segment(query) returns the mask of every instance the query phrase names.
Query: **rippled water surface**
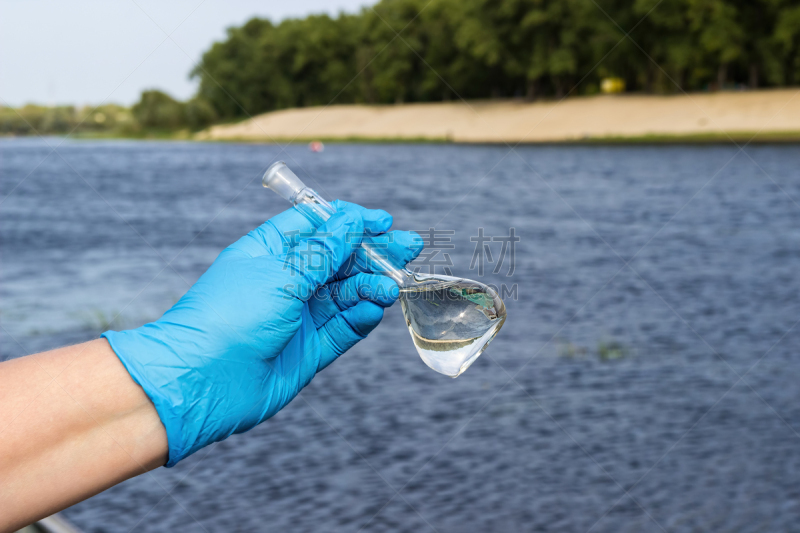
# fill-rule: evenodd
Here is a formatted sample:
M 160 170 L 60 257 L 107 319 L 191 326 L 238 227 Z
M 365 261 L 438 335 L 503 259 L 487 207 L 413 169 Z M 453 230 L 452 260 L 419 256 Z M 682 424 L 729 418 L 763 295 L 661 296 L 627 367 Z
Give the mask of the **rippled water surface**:
M 397 305 L 373 334 L 320 375 L 281 413 L 252 431 L 206 449 L 175 467 L 130 480 L 66 511 L 65 515 L 86 531 L 440 531 L 792 531 L 800 519 L 800 333 L 800 187 L 800 146 L 771 146 L 619 147 L 507 147 L 333 144 L 321 155 L 293 145 L 279 156 L 322 194 L 390 210 L 397 228 L 451 230 L 450 245 L 432 260 L 452 259 L 454 273 L 518 291 L 506 300 L 509 320 L 485 354 L 457 381 L 433 373 L 418 358 Z M 284 201 L 260 187 L 260 176 L 281 150 L 276 146 L 131 142 L 78 142 L 50 140 L 0 140 L 0 253 L 0 344 L 2 359 L 93 338 L 106 327 L 132 327 L 160 316 L 231 242 L 285 207 Z M 487 236 L 506 236 L 512 226 L 519 237 L 512 275 L 509 255 L 495 275 L 501 242 L 490 243 L 493 261 L 482 276 L 470 266 L 480 227 Z

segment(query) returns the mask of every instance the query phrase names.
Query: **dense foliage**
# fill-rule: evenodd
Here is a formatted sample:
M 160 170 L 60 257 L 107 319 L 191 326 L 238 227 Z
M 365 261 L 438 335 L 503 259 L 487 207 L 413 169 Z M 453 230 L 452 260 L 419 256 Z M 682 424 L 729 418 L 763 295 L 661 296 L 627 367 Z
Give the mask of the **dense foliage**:
M 460 96 L 465 98 L 561 96 L 568 93 L 591 94 L 598 91 L 600 79 L 611 76 L 624 78 L 628 91 L 667 92 L 714 89 L 742 85 L 753 87 L 800 84 L 800 4 L 795 0 L 384 0 L 356 15 L 342 15 L 334 19 L 322 14 L 275 23 L 257 18 L 229 31 L 226 41 L 214 43 L 192 74 L 200 79 L 199 99 L 209 102 L 220 118 L 233 118 L 288 107 L 357 102 L 378 103 L 445 100 Z

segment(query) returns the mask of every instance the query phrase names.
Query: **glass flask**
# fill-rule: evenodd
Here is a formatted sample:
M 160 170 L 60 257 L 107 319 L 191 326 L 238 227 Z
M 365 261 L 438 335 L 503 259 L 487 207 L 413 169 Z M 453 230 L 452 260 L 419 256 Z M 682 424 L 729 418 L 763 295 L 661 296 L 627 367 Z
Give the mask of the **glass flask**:
M 375 245 L 370 237 L 364 237 L 361 244 L 372 271 L 391 277 L 400 287 L 400 300 L 406 324 L 421 359 L 433 370 L 454 378 L 462 374 L 481 354 L 500 329 L 506 318 L 506 310 L 502 300 L 494 289 L 480 282 L 451 276 L 419 274 L 395 265 L 392 259 L 380 252 L 382 247 Z M 335 209 L 317 193 L 307 186 L 280 160 L 269 167 L 262 179 L 262 184 L 289 201 L 318 227 L 335 213 Z

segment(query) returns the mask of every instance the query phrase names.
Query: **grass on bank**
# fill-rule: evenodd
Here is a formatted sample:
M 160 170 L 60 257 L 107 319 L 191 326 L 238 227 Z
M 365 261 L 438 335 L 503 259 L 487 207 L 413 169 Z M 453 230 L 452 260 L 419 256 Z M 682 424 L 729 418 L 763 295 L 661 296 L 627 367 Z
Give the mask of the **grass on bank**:
M 584 137 L 569 139 L 546 141 L 520 141 L 513 139 L 502 141 L 455 141 L 448 137 L 373 137 L 353 136 L 331 137 L 256 137 L 232 137 L 221 139 L 208 139 L 201 133 L 191 138 L 203 142 L 239 143 L 252 144 L 271 144 L 278 143 L 303 144 L 313 141 L 320 141 L 331 144 L 363 143 L 368 144 L 433 144 L 518 145 L 622 145 L 626 144 L 643 145 L 702 144 L 730 144 L 732 140 L 737 143 L 769 144 L 774 143 L 800 143 L 800 131 L 756 132 L 733 131 L 729 132 L 714 132 L 698 134 L 650 134 L 635 136 L 612 136 Z M 186 137 L 172 137 L 185 139 Z
M 74 139 L 93 140 L 117 139 L 144 140 L 166 140 L 247 144 L 306 144 L 312 141 L 321 141 L 327 144 L 430 144 L 505 145 L 630 145 L 730 144 L 732 142 L 739 144 L 800 144 L 800 131 L 768 132 L 719 132 L 699 134 L 650 134 L 638 136 L 618 136 L 588 137 L 548 141 L 518 141 L 514 139 L 503 141 L 485 141 L 471 142 L 457 141 L 444 137 L 372 137 L 354 136 L 332 137 L 261 137 L 257 138 L 243 137 L 235 137 L 220 139 L 209 139 L 188 129 L 173 130 L 155 129 L 138 129 L 134 130 L 105 130 L 47 133 L 42 135 L 68 135 Z M 17 137 L 21 135 L 0 134 L 0 137 Z
M 94 140 L 106 139 L 175 140 L 220 143 L 255 144 L 304 144 L 314 141 L 321 141 L 327 144 L 453 144 L 488 145 L 626 145 L 730 144 L 731 142 L 757 144 L 800 144 L 800 131 L 776 132 L 719 132 L 699 134 L 650 134 L 638 136 L 618 136 L 588 137 L 548 141 L 518 141 L 514 139 L 503 141 L 489 141 L 469 142 L 457 141 L 444 137 L 371 137 L 355 136 L 333 137 L 261 137 L 257 138 L 243 137 L 235 137 L 220 139 L 208 139 L 188 129 L 174 131 L 161 129 L 139 129 L 135 130 L 112 130 L 42 133 L 42 135 L 54 136 L 67 135 L 75 139 Z M 20 135 L 0 134 L 0 137 L 36 136 L 36 134 Z
M 360 136 L 310 137 L 268 136 L 219 139 L 209 139 L 208 126 L 234 123 L 238 120 L 220 121 L 206 101 L 197 98 L 182 103 L 158 91 L 144 91 L 140 102 L 130 108 L 109 104 L 97 107 L 49 106 L 28 105 L 18 108 L 0 107 L 0 136 L 68 135 L 81 139 L 138 139 L 215 141 L 245 143 L 306 143 L 310 141 L 321 141 L 329 143 L 393 143 L 414 144 L 419 143 L 442 144 L 448 143 L 509 145 L 562 144 L 691 144 L 747 143 L 800 143 L 800 131 L 720 131 L 679 134 L 650 134 L 626 136 L 578 136 L 566 139 L 542 141 L 523 141 L 513 138 L 503 140 L 470 142 L 455 141 L 449 136 L 422 136 L 412 137 L 394 136 L 370 137 Z
M 796 143 L 800 142 L 800 130 L 798 131 L 764 131 L 760 132 L 746 131 L 727 131 L 686 134 L 649 134 L 637 136 L 619 136 L 589 137 L 566 142 L 598 144 L 721 144 L 729 143 L 733 141 L 737 143 Z

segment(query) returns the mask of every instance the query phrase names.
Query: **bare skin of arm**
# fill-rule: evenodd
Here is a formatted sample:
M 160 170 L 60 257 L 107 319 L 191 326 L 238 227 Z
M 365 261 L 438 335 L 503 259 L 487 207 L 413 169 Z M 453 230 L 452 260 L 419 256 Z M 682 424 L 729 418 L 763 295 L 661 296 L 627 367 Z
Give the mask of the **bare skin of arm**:
M 166 432 L 153 405 L 139 385 L 134 382 L 104 338 L 82 344 L 58 349 L 0 363 L 0 532 L 13 531 L 100 492 L 122 481 L 166 464 L 168 449 Z

